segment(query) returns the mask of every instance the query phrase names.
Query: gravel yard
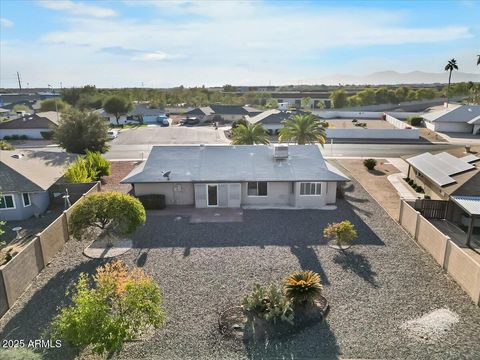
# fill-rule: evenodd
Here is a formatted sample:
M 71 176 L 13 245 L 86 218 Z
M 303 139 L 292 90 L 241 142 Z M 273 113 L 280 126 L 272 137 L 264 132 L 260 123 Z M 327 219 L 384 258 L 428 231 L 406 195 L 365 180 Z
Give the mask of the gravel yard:
M 357 119 L 359 123 L 367 123 L 367 129 L 395 129 L 395 126 L 388 122 L 384 120 L 378 119 Z M 331 128 L 342 129 L 357 129 L 360 127 L 356 127 L 354 122 L 351 121 L 354 119 L 324 119 L 329 123 Z
M 352 180 L 347 189 L 345 201 L 338 201 L 339 209 L 334 211 L 296 210 L 244 210 L 243 222 L 191 224 L 187 218 L 150 212 L 145 227 L 135 234 L 135 249 L 119 257 L 131 265 L 141 266 L 158 281 L 163 291 L 167 321 L 165 327 L 157 331 L 147 341 L 128 343 L 116 359 L 326 359 L 349 358 L 406 359 L 478 359 L 480 355 L 478 336 L 480 310 L 459 287 L 439 268 L 431 257 L 416 246 L 408 236 L 356 182 Z M 218 313 L 230 305 L 237 304 L 255 282 L 265 283 L 278 282 L 290 272 L 303 268 L 320 273 L 324 287 L 324 294 L 330 303 L 331 309 L 326 321 L 288 339 L 255 346 L 233 345 L 218 339 L 217 330 Z M 38 338 L 64 299 L 64 291 L 82 271 L 91 273 L 103 261 L 87 259 L 80 254 L 85 244 L 71 240 L 0 322 L 1 337 L 11 339 Z M 459 321 L 450 325 L 435 342 L 416 341 L 402 325 L 440 309 L 448 309 Z M 357 226 L 360 236 L 356 245 L 344 252 L 329 248 L 321 234 L 326 223 L 348 219 Z M 97 359 L 88 353 L 76 354 L 65 347 L 48 352 L 48 359 Z

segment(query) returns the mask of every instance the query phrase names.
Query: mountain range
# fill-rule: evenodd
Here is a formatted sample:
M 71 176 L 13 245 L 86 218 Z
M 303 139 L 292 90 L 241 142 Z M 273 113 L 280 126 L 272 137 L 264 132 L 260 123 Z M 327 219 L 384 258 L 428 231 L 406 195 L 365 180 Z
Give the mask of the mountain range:
M 404 73 L 393 71 L 382 71 L 380 72 L 375 72 L 368 75 L 359 76 L 355 75 L 337 74 L 324 77 L 304 79 L 295 81 L 295 83 L 301 83 L 307 85 L 321 84 L 330 85 L 346 84 L 359 85 L 383 85 L 406 84 L 431 84 L 436 83 L 443 84 L 448 83 L 448 72 L 438 73 L 432 73 L 420 71 L 415 71 Z M 473 81 L 474 82 L 480 82 L 480 70 L 478 74 L 460 72 L 456 71 L 452 73 L 452 83 Z

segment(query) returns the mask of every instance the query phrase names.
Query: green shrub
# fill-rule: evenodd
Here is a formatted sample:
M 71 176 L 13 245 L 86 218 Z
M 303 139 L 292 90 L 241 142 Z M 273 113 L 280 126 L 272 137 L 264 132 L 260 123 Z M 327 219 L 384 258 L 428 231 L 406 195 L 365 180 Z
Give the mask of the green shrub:
M 42 138 L 46 140 L 51 140 L 53 137 L 54 132 L 52 131 L 42 131 L 41 134 Z
M 99 178 L 103 176 L 107 176 L 111 174 L 111 162 L 104 157 L 100 152 L 95 152 L 87 150 L 86 153 L 85 159 L 87 163 L 88 168 L 93 170 L 96 174 L 95 180 L 99 180 Z
M 74 183 L 86 183 L 94 181 L 98 176 L 98 172 L 90 166 L 85 159 L 79 156 L 75 161 L 68 166 L 65 172 L 65 177 L 69 182 Z
M 11 140 L 19 140 L 20 138 L 20 136 L 16 134 L 10 136 Z
M 416 190 L 417 188 L 417 184 L 413 182 L 411 185 L 412 188 Z
M 164 313 L 162 309 L 162 298 L 159 286 L 139 268 L 129 269 L 122 261 L 114 261 L 98 268 L 93 278 L 88 277 L 85 273 L 81 273 L 72 296 L 72 305 L 62 308 L 51 324 L 51 332 L 52 338 L 62 339 L 77 348 L 82 349 L 90 345 L 95 353 L 102 354 L 107 353 L 111 355 L 121 349 L 124 342 L 135 339 L 144 330 L 151 326 L 155 328 L 161 327 L 164 321 Z
M 0 140 L 0 150 L 14 150 L 14 148 L 11 144 L 6 141 Z
M 373 159 L 369 158 L 371 159 L 365 159 L 363 162 L 364 166 L 369 170 L 373 170 L 377 164 L 377 160 Z
M 28 136 L 26 135 L 20 135 L 19 138 L 21 140 L 27 140 L 28 138 Z
M 353 242 L 357 236 L 357 232 L 354 225 L 348 220 L 344 220 L 344 221 L 337 223 L 328 224 L 328 226 L 324 228 L 323 232 L 324 236 L 335 241 L 338 245 L 349 244 Z
M 412 117 L 408 117 L 406 120 L 407 123 L 413 126 L 421 126 L 422 122 L 423 122 L 423 118 L 420 116 L 410 116 Z
M 11 140 L 11 136 L 7 135 L 2 138 L 5 140 Z
M 268 289 L 263 287 L 258 284 L 255 284 L 252 293 L 245 296 L 242 305 L 244 312 L 248 315 L 254 315 L 258 317 L 274 323 L 278 321 L 285 321 L 293 324 L 294 313 L 290 302 L 284 294 L 273 284 L 268 287 Z
M 423 187 L 418 185 L 417 184 L 416 191 L 419 193 L 424 193 Z
M 352 121 L 352 123 L 357 123 L 358 121 L 355 117 Z
M 313 304 L 314 300 L 320 297 L 322 293 L 322 286 L 320 282 L 320 276 L 316 273 L 312 271 L 302 271 L 293 273 L 286 278 L 284 282 L 284 292 L 286 296 L 292 303 L 303 304 Z
M 139 200 L 130 195 L 118 192 L 112 191 L 91 194 L 79 201 L 73 209 L 69 221 L 69 229 L 74 238 L 82 240 L 90 228 L 98 228 L 102 230 L 114 229 L 124 236 L 133 233 L 139 227 L 145 224 L 146 218 L 145 209 Z

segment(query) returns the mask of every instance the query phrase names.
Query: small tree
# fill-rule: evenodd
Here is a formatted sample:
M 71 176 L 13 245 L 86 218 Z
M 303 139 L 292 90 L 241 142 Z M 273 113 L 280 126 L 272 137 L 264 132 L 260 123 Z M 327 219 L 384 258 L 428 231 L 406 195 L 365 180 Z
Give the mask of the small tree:
M 119 124 L 119 118 L 124 115 L 133 110 L 133 103 L 128 99 L 124 97 L 114 95 L 108 98 L 103 102 L 103 107 L 106 112 L 111 114 L 115 116 L 117 124 Z
M 377 164 L 377 161 L 374 159 L 368 158 L 370 159 L 365 159 L 363 162 L 364 166 L 369 170 L 373 170 Z
M 323 146 L 326 140 L 326 136 L 325 129 L 322 122 L 312 115 L 310 113 L 306 115 L 295 115 L 293 118 L 283 121 L 284 127 L 279 132 L 279 142 L 292 141 L 300 145 L 311 144 L 318 142 Z
M 69 229 L 74 238 L 80 240 L 84 238 L 87 232 L 93 228 L 98 228 L 106 232 L 105 236 L 108 242 L 108 246 L 113 246 L 110 233 L 114 229 L 124 236 L 132 233 L 139 227 L 145 224 L 146 218 L 145 209 L 139 200 L 130 195 L 113 191 L 92 194 L 84 198 L 76 205 L 72 211 L 69 223 Z
M 95 276 L 91 278 L 84 273 L 81 273 L 72 295 L 72 305 L 62 308 L 51 324 L 52 337 L 65 340 L 73 346 L 82 349 L 91 345 L 94 352 L 100 354 L 107 353 L 111 355 L 121 349 L 125 341 L 135 339 L 142 331 L 150 326 L 160 328 L 164 321 L 164 313 L 162 309 L 162 301 L 161 290 L 152 278 L 148 276 L 139 268 L 129 269 L 122 261 L 116 261 L 97 268 Z
M 334 241 L 338 246 L 351 244 L 357 236 L 357 232 L 354 225 L 348 220 L 343 221 L 338 223 L 328 224 L 328 226 L 324 228 L 323 232 L 324 236 Z
M 54 140 L 67 151 L 72 153 L 83 154 L 88 150 L 102 152 L 107 150 L 106 142 L 108 139 L 108 125 L 98 114 L 91 112 L 84 112 L 74 109 L 69 109 L 63 114 L 58 126 L 54 131 Z
M 265 107 L 269 109 L 277 109 L 279 105 L 278 106 L 278 101 L 275 99 L 268 99 L 268 101 L 266 103 Z
M 11 144 L 6 141 L 2 140 L 0 140 L 0 150 L 13 150 L 15 149 Z
M 42 101 L 40 104 L 40 112 L 55 111 L 62 112 L 66 110 L 69 106 L 67 103 L 60 99 L 49 99 Z
M 15 112 L 25 111 L 26 112 L 31 111 L 31 109 L 27 106 L 23 104 L 17 104 L 13 106 L 12 111 Z

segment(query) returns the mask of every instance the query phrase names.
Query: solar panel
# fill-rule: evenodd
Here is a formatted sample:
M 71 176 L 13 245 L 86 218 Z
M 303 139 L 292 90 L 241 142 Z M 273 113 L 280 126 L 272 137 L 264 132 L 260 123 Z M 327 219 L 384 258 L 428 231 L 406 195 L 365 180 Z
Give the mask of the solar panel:
M 466 162 L 468 163 L 472 163 L 480 160 L 480 158 L 479 158 L 476 156 L 472 154 L 468 154 L 470 155 L 465 156 L 459 159 L 461 159 L 461 160 Z
M 437 166 L 444 173 L 448 175 L 454 175 L 474 168 L 474 166 L 446 152 L 443 152 L 435 155 L 434 156 L 435 159 L 433 164 Z
M 422 173 L 429 178 L 439 186 L 443 186 L 457 182 L 447 174 L 442 171 L 442 167 L 439 166 L 438 159 L 433 155 L 429 153 L 425 153 L 406 160 L 416 168 Z

